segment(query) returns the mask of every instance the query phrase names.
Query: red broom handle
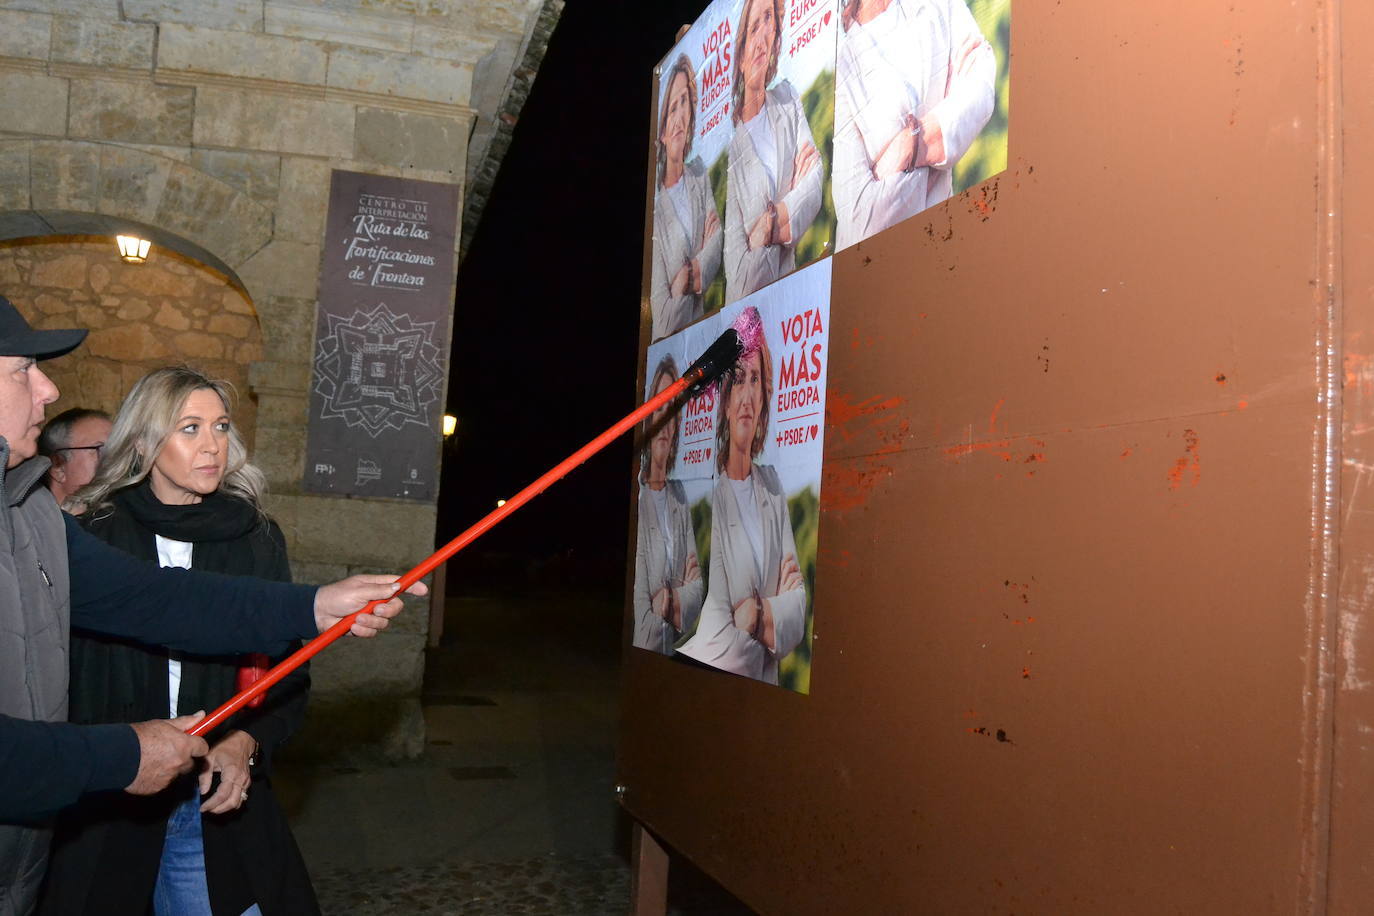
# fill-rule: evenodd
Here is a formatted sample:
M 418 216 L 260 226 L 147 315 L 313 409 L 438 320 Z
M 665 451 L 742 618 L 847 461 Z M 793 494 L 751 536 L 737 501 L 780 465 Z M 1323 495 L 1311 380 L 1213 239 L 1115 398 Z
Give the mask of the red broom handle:
M 661 406 L 671 401 L 686 389 L 702 380 L 709 370 L 697 364 L 682 377 L 557 465 L 408 572 L 397 581 L 394 594 L 402 592 L 610 443 Z M 272 668 L 260 679 L 219 707 L 189 730 L 191 735 L 204 735 L 215 728 L 257 696 L 264 692 L 347 632 L 356 618 L 383 603 L 386 599 L 377 599 L 340 620 Z

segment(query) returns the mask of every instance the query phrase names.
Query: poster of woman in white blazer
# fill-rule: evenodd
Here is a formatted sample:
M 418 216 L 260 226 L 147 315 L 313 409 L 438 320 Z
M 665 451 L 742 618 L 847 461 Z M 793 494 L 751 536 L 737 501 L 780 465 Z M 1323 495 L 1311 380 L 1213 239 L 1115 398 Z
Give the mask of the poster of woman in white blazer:
M 681 52 L 660 80 L 661 94 L 656 152 L 656 177 L 653 216 L 653 241 L 651 275 L 652 340 L 663 339 L 704 316 L 704 297 L 721 266 L 723 231 L 706 165 L 692 154 L 697 127 L 698 92 L 696 75 L 687 54 Z
M 669 655 L 680 636 L 694 627 L 702 605 L 704 584 L 697 554 L 696 539 L 683 481 L 668 477 L 678 456 L 681 429 L 680 404 L 673 402 L 656 410 L 645 424 L 641 457 L 633 598 L 633 646 Z M 680 375 L 678 362 L 670 352 L 662 355 L 649 379 L 648 392 L 651 397 L 669 387 Z
M 841 250 L 949 198 L 954 190 L 953 171 L 993 116 L 997 95 L 997 54 L 971 14 L 967 0 L 843 0 L 836 70 L 835 141 L 833 191 L 837 217 L 836 247 Z M 1001 163 L 1005 162 L 1005 113 L 1000 121 Z
M 827 220 L 817 253 L 799 255 L 799 244 L 822 211 L 827 162 L 815 136 L 801 97 L 809 86 L 826 96 L 827 129 L 834 129 L 829 75 L 833 74 L 834 18 L 826 15 L 834 0 L 817 4 L 807 22 L 787 24 L 788 9 L 782 0 L 745 0 L 734 30 L 735 50 L 732 88 L 734 135 L 730 141 L 725 226 L 726 303 L 734 302 L 791 273 L 802 261 L 829 250 L 829 224 Z M 808 80 L 799 91 L 791 77 Z
M 774 392 L 772 355 L 762 334 L 759 347 L 746 351 L 732 371 L 723 375 L 718 396 L 715 451 L 717 480 L 711 496 L 711 550 L 707 592 L 696 634 L 679 649 L 682 654 L 716 668 L 773 684 L 779 684 L 779 662 L 800 644 L 806 633 L 807 597 L 784 489 L 775 467 L 755 461 L 769 440 L 770 403 Z M 762 323 L 756 309 L 750 306 L 752 321 Z

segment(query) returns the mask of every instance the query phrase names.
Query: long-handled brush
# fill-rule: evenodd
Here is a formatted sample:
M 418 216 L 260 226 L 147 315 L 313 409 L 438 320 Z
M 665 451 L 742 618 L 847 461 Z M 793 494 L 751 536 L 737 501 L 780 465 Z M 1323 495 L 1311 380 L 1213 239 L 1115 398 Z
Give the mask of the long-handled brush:
M 679 379 L 557 465 L 397 580 L 393 594 L 398 594 L 422 578 L 487 531 L 660 407 L 672 401 L 685 391 L 698 395 L 724 372 L 730 369 L 747 349 L 756 349 L 761 331 L 756 320 L 741 327 L 727 329 Z M 204 735 L 223 723 L 226 719 L 347 632 L 356 618 L 381 604 L 386 599 L 378 599 L 341 619 L 274 667 L 250 686 L 219 707 L 188 731 L 194 735 Z

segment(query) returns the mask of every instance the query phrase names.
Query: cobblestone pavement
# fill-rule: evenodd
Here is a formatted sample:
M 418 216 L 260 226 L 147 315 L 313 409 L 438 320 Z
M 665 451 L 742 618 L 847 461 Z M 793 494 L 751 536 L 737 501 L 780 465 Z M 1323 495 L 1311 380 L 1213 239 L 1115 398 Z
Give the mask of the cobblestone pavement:
M 402 916 L 406 914 L 432 914 L 438 916 L 623 916 L 629 912 L 630 875 L 625 859 L 614 855 L 570 857 L 551 856 L 506 862 L 473 862 L 384 869 L 362 876 L 341 868 L 315 874 L 315 884 L 323 912 L 329 916 Z M 679 865 L 669 890 L 669 916 L 753 916 L 753 912 L 697 872 Z
M 325 870 L 314 877 L 323 913 L 362 916 L 401 916 L 405 914 L 461 914 L 465 916 L 502 916 L 561 914 L 565 916 L 605 916 L 628 913 L 629 875 L 626 863 L 616 855 L 573 857 L 548 856 L 509 862 L 473 862 L 385 868 L 361 876 L 347 869 Z
M 629 909 L 628 824 L 613 797 L 614 759 L 618 714 L 619 600 L 547 595 L 521 598 L 450 599 L 443 646 L 428 652 L 424 706 L 428 734 L 426 752 L 414 761 L 332 763 L 283 757 L 275 781 L 326 916 L 397 916 L 413 914 L 535 914 L 539 916 L 622 916 Z M 675 862 L 670 873 L 669 912 L 686 916 L 747 916 L 752 912 L 685 863 Z

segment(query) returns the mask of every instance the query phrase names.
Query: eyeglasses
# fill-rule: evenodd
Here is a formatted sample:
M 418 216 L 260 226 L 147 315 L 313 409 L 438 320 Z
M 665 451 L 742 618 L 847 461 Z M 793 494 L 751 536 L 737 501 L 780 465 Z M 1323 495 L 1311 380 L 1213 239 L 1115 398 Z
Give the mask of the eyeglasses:
M 94 445 L 71 447 L 62 447 L 55 450 L 57 452 L 65 452 L 87 450 L 92 450 L 96 452 L 97 460 L 101 457 L 106 443 L 102 443 Z

